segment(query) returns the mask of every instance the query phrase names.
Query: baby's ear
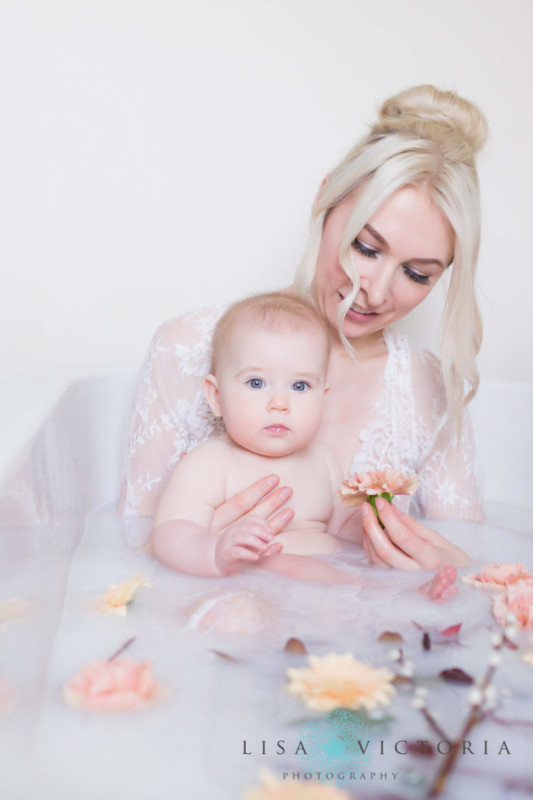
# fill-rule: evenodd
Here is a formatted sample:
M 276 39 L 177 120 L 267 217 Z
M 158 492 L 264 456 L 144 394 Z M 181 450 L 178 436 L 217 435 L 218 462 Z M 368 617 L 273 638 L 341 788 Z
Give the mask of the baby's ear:
M 215 376 L 210 374 L 205 377 L 203 383 L 203 388 L 210 408 L 215 417 L 219 418 L 222 416 L 221 407 L 219 399 L 219 390 Z

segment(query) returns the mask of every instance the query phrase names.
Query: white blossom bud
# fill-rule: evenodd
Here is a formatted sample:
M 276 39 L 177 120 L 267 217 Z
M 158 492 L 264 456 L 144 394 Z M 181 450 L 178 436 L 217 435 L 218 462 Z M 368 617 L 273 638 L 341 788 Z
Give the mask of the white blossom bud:
M 486 687 L 485 694 L 485 709 L 488 710 L 494 709 L 498 706 L 497 699 L 497 692 L 494 686 L 490 685 Z
M 499 633 L 493 633 L 491 637 L 491 645 L 494 647 L 498 647 L 502 645 L 503 641 L 503 636 L 502 634 L 498 632 Z M 507 630 L 506 633 L 507 635 Z
M 411 706 L 415 709 L 419 710 L 424 709 L 426 705 L 424 697 L 415 695 L 411 700 Z
M 428 691 L 427 687 L 423 686 L 417 686 L 414 691 L 415 695 L 422 697 L 426 697 L 428 695 Z
M 497 651 L 493 651 L 489 656 L 488 662 L 491 667 L 498 667 L 500 666 L 502 662 L 502 658 L 501 653 Z
M 471 705 L 476 706 L 480 706 L 483 701 L 483 694 L 481 690 L 477 687 L 473 687 L 468 694 L 468 698 Z
M 396 661 L 400 659 L 401 657 L 401 651 L 398 649 L 393 649 L 388 654 L 391 659 Z
M 412 677 L 414 674 L 414 665 L 412 661 L 407 661 L 403 664 L 402 664 L 399 670 L 400 674 L 405 677 Z
M 511 612 L 508 612 L 505 618 L 505 620 L 506 624 L 511 625 L 515 624 L 517 621 L 515 614 Z
M 505 634 L 508 639 L 512 641 L 517 637 L 518 633 L 518 629 L 516 625 L 508 625 L 505 630 Z

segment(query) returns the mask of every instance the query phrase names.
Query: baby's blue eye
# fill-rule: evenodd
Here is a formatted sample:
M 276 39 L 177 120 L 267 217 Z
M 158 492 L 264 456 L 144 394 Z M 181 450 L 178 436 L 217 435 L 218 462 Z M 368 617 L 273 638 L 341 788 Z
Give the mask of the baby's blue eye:
M 302 392 L 309 388 L 309 384 L 307 382 L 303 381 L 296 381 L 292 386 L 293 391 Z
M 253 389 L 258 389 L 263 388 L 265 384 L 263 380 L 259 378 L 252 378 L 247 381 L 247 384 Z

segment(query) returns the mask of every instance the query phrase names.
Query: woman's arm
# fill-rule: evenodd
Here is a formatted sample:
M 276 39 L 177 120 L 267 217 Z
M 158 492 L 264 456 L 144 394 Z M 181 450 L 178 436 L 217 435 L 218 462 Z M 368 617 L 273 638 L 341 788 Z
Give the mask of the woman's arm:
M 201 442 L 219 434 L 223 427 L 212 415 L 202 390 L 202 379 L 209 369 L 211 332 L 222 309 L 218 308 L 200 311 L 164 323 L 155 334 L 140 372 L 134 397 L 128 443 L 125 474 L 119 504 L 120 513 L 137 516 L 152 516 L 173 467 L 185 453 Z

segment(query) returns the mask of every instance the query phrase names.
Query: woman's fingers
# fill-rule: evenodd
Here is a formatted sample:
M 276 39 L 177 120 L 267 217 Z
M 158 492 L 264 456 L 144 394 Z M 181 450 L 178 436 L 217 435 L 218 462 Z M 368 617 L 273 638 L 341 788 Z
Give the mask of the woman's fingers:
M 376 553 L 368 537 L 365 534 L 363 541 L 363 547 L 368 558 L 371 564 L 377 566 L 384 567 L 389 566 L 379 558 Z
M 211 528 L 212 532 L 221 530 L 253 510 L 253 513 L 266 519 L 283 505 L 292 494 L 292 489 L 285 487 L 275 488 L 279 482 L 279 478 L 273 474 L 259 480 L 222 504 L 214 512 Z
M 410 567 L 427 570 L 434 570 L 446 564 L 452 564 L 456 566 L 465 566 L 468 562 L 468 557 L 462 550 L 451 543 L 439 534 L 412 517 L 399 511 L 396 507 L 390 504 L 385 500 L 378 500 L 376 504 L 387 534 L 396 549 L 406 555 L 416 566 Z
M 363 529 L 369 545 L 374 555 L 375 559 L 373 563 L 380 563 L 387 566 L 407 570 L 414 570 L 419 569 L 422 567 L 406 553 L 399 549 L 391 539 L 388 534 L 388 530 L 383 530 L 380 526 L 370 506 L 366 504 L 362 507 L 363 513 Z M 384 514 L 382 518 L 384 524 L 386 524 Z
M 284 509 L 277 513 L 272 517 L 268 521 L 271 531 L 275 534 L 279 533 L 284 530 L 287 525 L 294 516 L 294 511 L 291 509 Z

